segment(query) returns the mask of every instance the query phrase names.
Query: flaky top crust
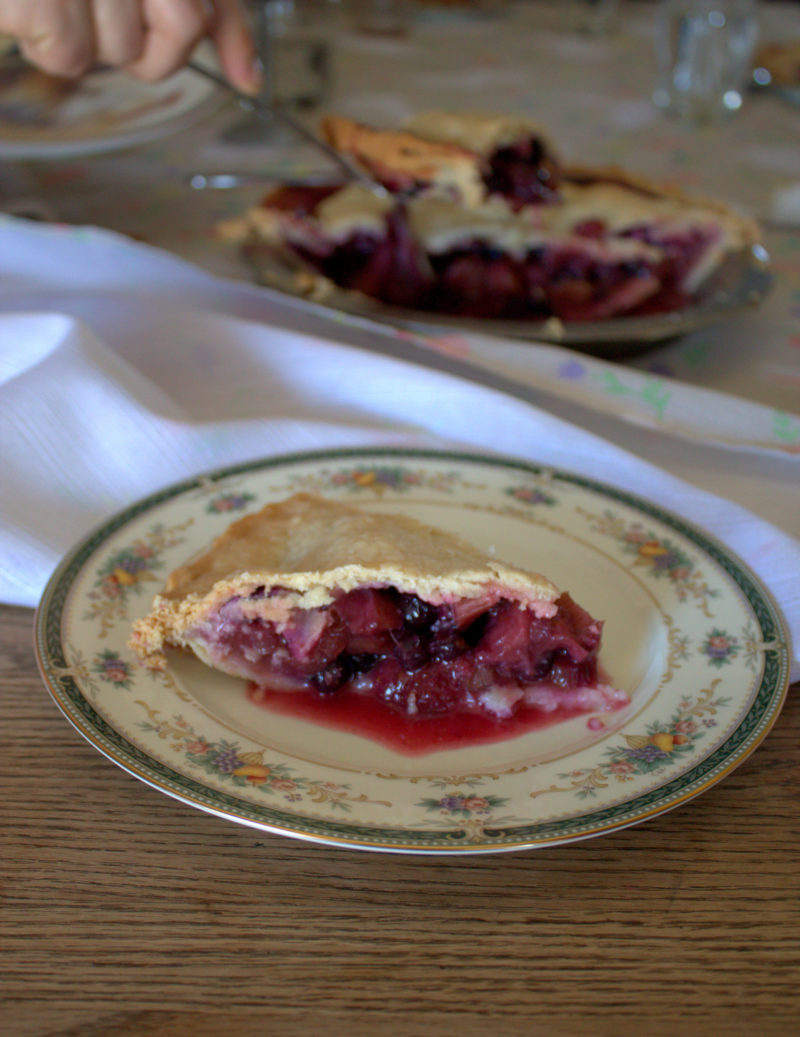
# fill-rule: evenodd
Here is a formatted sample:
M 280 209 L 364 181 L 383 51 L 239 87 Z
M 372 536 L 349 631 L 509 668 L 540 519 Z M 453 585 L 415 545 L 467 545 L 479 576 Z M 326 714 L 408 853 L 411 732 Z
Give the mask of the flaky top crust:
M 394 587 L 436 605 L 486 595 L 501 596 L 544 616 L 555 614 L 559 590 L 544 577 L 503 563 L 453 535 L 405 516 L 373 513 L 312 494 L 300 493 L 235 521 L 201 556 L 170 574 L 164 591 L 155 597 L 150 613 L 135 624 L 130 646 L 149 665 L 162 666 L 164 645 L 188 645 L 193 630 L 229 599 L 248 596 L 262 587 L 265 593 L 252 601 L 252 610 L 264 619 L 280 622 L 291 608 L 312 609 L 332 603 L 335 592 L 347 592 L 362 587 Z M 281 592 L 270 598 L 272 589 Z
M 348 154 L 379 177 L 383 175 L 405 176 L 418 183 L 427 183 L 439 188 L 454 188 L 468 205 L 480 202 L 486 194 L 481 175 L 483 162 L 494 150 L 535 136 L 552 157 L 553 149 L 544 129 L 539 123 L 522 117 L 468 112 L 431 111 L 418 114 L 400 129 L 377 129 L 340 116 L 332 115 L 323 120 L 321 128 L 324 138 L 338 151 Z
M 321 128 L 324 137 L 337 151 L 349 155 L 377 176 L 404 176 L 415 182 L 457 189 L 466 201 L 475 202 L 482 197 L 483 187 L 476 153 L 462 146 L 451 143 L 426 140 L 411 132 L 400 130 L 379 130 L 339 116 L 331 116 L 323 120 Z
M 577 210 L 581 205 L 592 206 L 596 213 L 608 213 L 611 223 L 623 224 L 637 219 L 656 218 L 663 215 L 684 215 L 688 218 L 714 220 L 725 233 L 732 248 L 753 244 L 760 240 L 760 228 L 757 222 L 743 215 L 724 202 L 688 192 L 676 184 L 655 181 L 641 174 L 633 173 L 616 166 L 594 167 L 572 165 L 565 168 L 561 207 L 567 210 Z M 558 210 L 558 203 L 551 208 Z
M 433 110 L 417 114 L 404 124 L 404 130 L 426 140 L 459 146 L 487 158 L 495 150 L 532 137 L 536 137 L 551 156 L 555 153 L 547 130 L 541 123 L 523 116 L 478 112 L 453 112 L 441 110 Z
M 757 243 L 761 236 L 759 224 L 723 202 L 690 194 L 676 186 L 659 183 L 614 167 L 571 167 L 566 170 L 561 200 L 545 206 L 533 206 L 514 213 L 500 198 L 466 207 L 449 198 L 413 198 L 407 204 L 416 231 L 427 241 L 431 227 L 446 223 L 468 229 L 472 220 L 484 237 L 494 227 L 493 239 L 500 243 L 510 234 L 529 238 L 534 230 L 564 234 L 583 220 L 600 218 L 614 229 L 671 218 L 691 222 L 713 222 L 723 234 L 722 244 L 726 250 L 737 250 Z M 334 241 L 356 230 L 380 231 L 393 204 L 391 199 L 380 198 L 359 184 L 349 184 L 320 204 L 314 216 L 302 221 L 316 224 Z M 220 232 L 234 240 L 246 240 L 251 234 L 263 241 L 280 242 L 287 226 L 297 222 L 285 213 L 260 205 L 249 210 L 241 220 L 220 226 Z

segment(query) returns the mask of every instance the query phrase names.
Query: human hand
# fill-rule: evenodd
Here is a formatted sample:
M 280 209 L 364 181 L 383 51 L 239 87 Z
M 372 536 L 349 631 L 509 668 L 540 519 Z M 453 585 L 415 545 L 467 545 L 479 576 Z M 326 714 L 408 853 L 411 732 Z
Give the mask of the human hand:
M 200 40 L 208 38 L 216 48 L 223 72 L 233 85 L 246 92 L 255 92 L 259 83 L 254 46 L 239 0 L 0 0 L 0 32 L 14 38 L 26 59 L 48 73 L 69 78 L 78 78 L 98 63 L 123 68 L 141 79 L 153 81 L 165 78 L 183 66 Z

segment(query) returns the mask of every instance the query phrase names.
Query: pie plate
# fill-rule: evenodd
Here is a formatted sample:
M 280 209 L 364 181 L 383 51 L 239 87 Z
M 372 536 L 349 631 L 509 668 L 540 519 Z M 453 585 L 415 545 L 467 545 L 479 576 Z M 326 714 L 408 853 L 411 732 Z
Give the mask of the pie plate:
M 328 314 L 337 313 L 375 320 L 419 332 L 456 331 L 563 345 L 602 357 L 616 357 L 640 351 L 644 347 L 669 340 L 732 318 L 760 304 L 770 292 L 774 281 L 768 251 L 758 243 L 731 256 L 704 287 L 702 294 L 683 310 L 644 316 L 621 317 L 598 321 L 565 322 L 554 317 L 546 320 L 461 317 L 394 307 L 357 292 L 340 288 L 329 281 L 275 255 L 266 255 L 263 247 L 254 249 L 248 258 L 259 283 L 283 294 L 304 299 L 309 307 Z
M 183 803 L 253 828 L 325 844 L 369 850 L 441 855 L 531 849 L 601 835 L 654 817 L 697 796 L 723 778 L 758 746 L 778 716 L 789 684 L 789 638 L 770 596 L 747 567 L 711 536 L 658 507 L 618 489 L 571 474 L 511 459 L 384 448 L 319 452 L 268 459 L 218 471 L 164 490 L 124 510 L 89 535 L 64 558 L 45 589 L 36 620 L 37 659 L 47 688 L 64 715 L 95 748 L 129 773 Z M 404 513 L 466 537 L 501 558 L 547 575 L 605 623 L 602 662 L 614 683 L 630 693 L 630 705 L 618 711 L 575 718 L 493 744 L 406 756 L 360 736 L 271 712 L 247 699 L 245 684 L 176 653 L 162 675 L 139 668 L 126 644 L 133 621 L 146 613 L 167 573 L 200 551 L 236 517 L 301 490 L 349 501 L 377 513 Z
M 8 159 L 52 159 L 103 153 L 133 146 L 181 130 L 221 102 L 221 95 L 213 84 L 203 81 L 187 70 L 182 70 L 163 82 L 146 84 L 116 69 L 101 68 L 87 76 L 62 96 L 50 100 L 36 98 L 35 80 L 31 80 L 29 97 L 24 80 L 11 98 L 0 88 L 0 157 Z M 27 70 L 32 77 L 43 75 L 31 69 Z

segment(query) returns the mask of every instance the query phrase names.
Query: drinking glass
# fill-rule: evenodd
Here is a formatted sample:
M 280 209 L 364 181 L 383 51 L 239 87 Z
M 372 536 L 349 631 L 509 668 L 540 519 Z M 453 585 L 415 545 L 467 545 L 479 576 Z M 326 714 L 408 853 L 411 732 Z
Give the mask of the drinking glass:
M 262 84 L 258 99 L 268 108 L 278 104 L 291 109 L 313 109 L 324 103 L 329 94 L 332 74 L 330 33 L 334 29 L 338 0 L 248 0 L 246 8 L 250 16 L 255 44 L 262 67 Z M 249 116 L 229 128 L 225 136 L 229 141 L 241 144 L 261 144 L 266 137 L 281 133 L 283 127 L 279 120 L 275 120 L 273 134 L 269 133 L 262 118 Z
M 750 74 L 752 57 L 758 34 L 757 8 L 755 0 L 661 0 L 656 20 L 656 50 L 659 78 L 653 98 L 657 106 L 691 123 L 713 123 L 739 110 L 743 103 Z

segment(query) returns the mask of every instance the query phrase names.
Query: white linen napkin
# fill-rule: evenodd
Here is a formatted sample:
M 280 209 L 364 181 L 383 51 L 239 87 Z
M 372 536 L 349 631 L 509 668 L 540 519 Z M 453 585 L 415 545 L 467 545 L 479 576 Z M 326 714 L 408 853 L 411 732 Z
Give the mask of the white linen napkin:
M 103 518 L 158 488 L 210 469 L 249 459 L 307 449 L 378 444 L 460 447 L 499 453 L 575 471 L 621 487 L 679 513 L 714 534 L 747 562 L 772 591 L 793 633 L 795 660 L 793 679 L 800 677 L 800 543 L 742 506 L 699 489 L 601 437 L 513 396 L 441 371 L 283 327 L 211 313 L 214 300 L 241 290 L 152 251 L 105 238 L 80 242 L 73 232 L 52 228 L 14 229 L 17 254 L 7 252 L 0 227 L 0 601 L 34 606 L 61 555 Z M 11 312 L 15 300 L 30 303 L 38 283 L 38 312 Z M 47 298 L 59 312 L 44 309 Z

